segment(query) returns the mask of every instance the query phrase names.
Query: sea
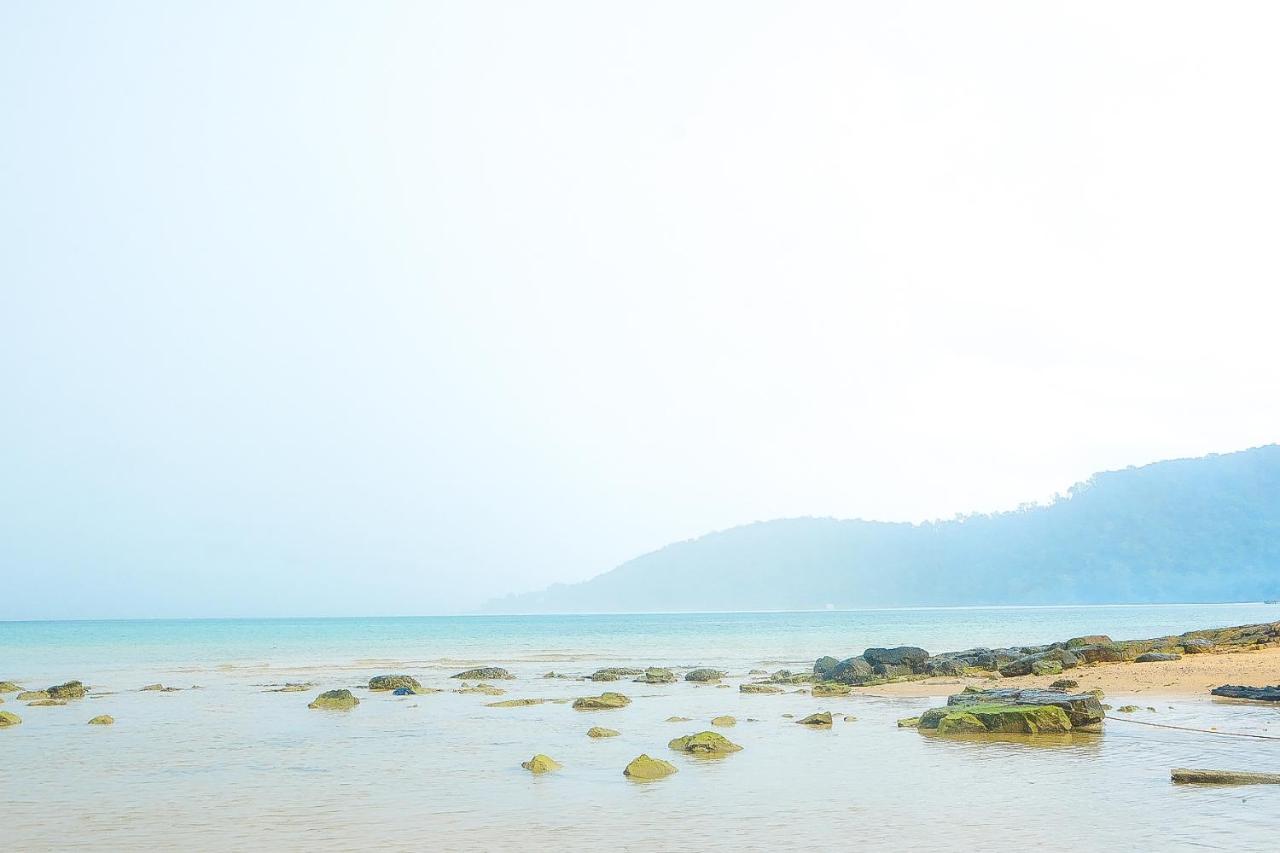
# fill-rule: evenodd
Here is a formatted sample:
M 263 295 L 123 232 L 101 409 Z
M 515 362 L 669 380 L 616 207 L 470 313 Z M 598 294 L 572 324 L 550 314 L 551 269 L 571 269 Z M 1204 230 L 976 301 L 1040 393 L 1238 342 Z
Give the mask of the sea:
M 779 850 L 932 850 L 976 847 L 1049 850 L 1280 850 L 1280 787 L 1172 786 L 1168 771 L 1178 765 L 1280 772 L 1280 708 L 1175 696 L 1106 697 L 1114 705 L 1132 699 L 1149 725 L 1107 723 L 1102 734 L 944 739 L 897 727 L 896 721 L 946 701 L 947 687 L 936 697 L 753 695 L 735 689 L 754 670 L 807 670 L 818 656 L 847 657 L 871 646 L 919 645 L 932 652 L 1047 642 L 1098 632 L 1120 639 L 1147 638 L 1202 628 L 1280 620 L 1280 604 L 948 608 L 804 612 L 0 622 L 0 677 L 32 690 L 76 678 L 91 686 L 91 697 L 56 707 L 29 707 L 9 692 L 0 708 L 20 714 L 22 724 L 0 729 L 0 849 L 203 850 Z M 729 690 L 695 684 L 592 683 L 579 678 L 606 666 L 709 666 L 727 671 Z M 703 730 L 719 715 L 733 715 L 738 724 L 721 731 L 744 749 L 721 759 L 700 759 L 669 751 L 668 739 Z M 509 709 L 488 704 L 510 698 L 572 699 L 605 690 L 624 692 L 633 702 L 620 710 L 580 712 L 559 700 Z M 455 673 L 474 666 L 502 666 L 517 678 L 490 683 L 507 691 L 502 697 L 457 693 Z M 364 689 L 370 676 L 403 672 L 442 692 L 400 697 Z M 657 782 L 631 782 L 621 769 L 641 753 L 672 761 L 679 772 Z M 348 713 L 309 710 L 316 693 L 349 687 L 362 701 Z M 563 768 L 537 777 L 520 766 L 537 752 L 553 756 Z M 793 721 L 823 709 L 836 715 L 831 729 L 811 730 Z M 617 738 L 591 739 L 585 731 L 595 725 L 619 730 Z M 281 684 L 308 682 L 306 692 L 271 692 Z M 115 717 L 113 726 L 86 726 L 99 713 Z M 141 691 L 154 682 L 180 690 Z

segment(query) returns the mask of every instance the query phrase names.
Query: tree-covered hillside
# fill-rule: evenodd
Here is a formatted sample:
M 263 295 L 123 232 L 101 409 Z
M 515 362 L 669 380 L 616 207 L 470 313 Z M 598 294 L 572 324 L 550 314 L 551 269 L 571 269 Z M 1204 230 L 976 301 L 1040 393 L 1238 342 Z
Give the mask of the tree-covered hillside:
M 505 598 L 490 607 L 505 612 L 789 609 L 988 604 L 1235 601 L 1280 598 L 1280 444 L 1235 453 L 1169 461 L 1096 475 L 1051 504 L 1010 512 L 920 524 L 801 518 L 756 523 L 677 543 L 637 558 L 582 584 L 554 586 L 543 592 Z

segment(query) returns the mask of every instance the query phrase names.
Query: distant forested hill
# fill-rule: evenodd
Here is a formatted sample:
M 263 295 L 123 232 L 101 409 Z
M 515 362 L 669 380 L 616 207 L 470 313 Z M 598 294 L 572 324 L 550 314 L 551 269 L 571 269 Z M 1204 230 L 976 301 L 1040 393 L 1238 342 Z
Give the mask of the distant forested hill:
M 494 601 L 488 609 L 499 612 L 795 609 L 933 605 L 1231 601 L 1280 598 L 1280 444 L 1235 453 L 1171 461 L 1098 474 L 1053 503 L 1012 512 L 920 524 L 805 518 L 760 522 L 677 543 L 636 558 L 589 581 Z

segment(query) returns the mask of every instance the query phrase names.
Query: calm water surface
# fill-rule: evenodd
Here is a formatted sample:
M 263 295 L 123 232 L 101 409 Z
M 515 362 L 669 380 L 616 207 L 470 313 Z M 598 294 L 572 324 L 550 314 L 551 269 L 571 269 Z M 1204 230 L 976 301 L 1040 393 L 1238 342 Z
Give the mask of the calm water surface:
M 0 623 L 0 676 L 33 688 L 78 677 L 105 695 L 53 708 L 27 708 L 8 694 L 4 708 L 22 714 L 23 725 L 0 731 L 0 820 L 7 849 L 213 849 L 217 848 L 506 850 L 530 847 L 688 850 L 807 848 L 897 850 L 1001 844 L 1052 850 L 1275 850 L 1280 829 L 1280 788 L 1173 787 L 1167 777 L 1173 765 L 1280 771 L 1280 741 L 1217 736 L 1111 721 L 1103 734 L 1041 739 L 942 740 L 895 728 L 895 720 L 937 704 L 937 700 L 742 695 L 736 689 L 749 669 L 806 666 L 821 654 L 854 654 L 871 645 L 918 644 L 937 652 L 975 645 L 1041 642 L 1097 631 L 1129 639 L 1280 618 L 1277 605 L 1201 606 L 983 609 L 760 614 Z M 619 688 L 635 701 L 619 711 L 582 713 L 560 703 L 504 709 L 485 707 L 490 697 L 449 693 L 399 698 L 358 689 L 374 673 L 406 670 L 430 686 L 453 688 L 452 671 L 481 662 L 505 665 L 518 675 L 505 696 L 566 698 Z M 1142 695 L 1135 719 L 1280 737 L 1280 708 Z M 731 671 L 733 690 L 691 685 L 596 684 L 536 677 L 550 668 L 576 675 L 612 664 L 718 665 Z M 667 739 L 703 729 L 720 713 L 739 717 L 729 735 L 745 749 L 722 760 L 697 760 L 668 752 Z M 681 772 L 657 783 L 635 784 L 621 777 L 622 767 L 641 751 L 674 761 Z M 315 691 L 350 686 L 363 702 L 350 714 L 307 710 Z M 809 731 L 784 717 L 819 710 L 857 716 L 826 731 Z M 565 765 L 561 772 L 533 778 L 518 765 L 535 752 L 547 752 Z M 306 694 L 261 692 L 285 680 L 318 683 Z M 202 689 L 163 694 L 136 692 L 154 681 Z M 619 729 L 619 738 L 595 741 L 584 736 L 592 724 Z M 114 728 L 87 727 L 89 716 L 115 715 Z M 675 714 L 695 721 L 666 723 Z

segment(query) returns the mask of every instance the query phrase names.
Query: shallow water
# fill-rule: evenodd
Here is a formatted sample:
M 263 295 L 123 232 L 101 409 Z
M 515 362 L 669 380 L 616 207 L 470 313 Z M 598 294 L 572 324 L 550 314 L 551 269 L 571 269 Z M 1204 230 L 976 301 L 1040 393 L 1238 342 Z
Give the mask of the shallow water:
M 1147 711 L 1111 717 L 1103 734 L 1035 739 L 942 739 L 895 727 L 895 720 L 937 704 L 936 700 L 741 694 L 735 689 L 750 668 L 812 662 L 820 653 L 853 654 L 867 646 L 914 642 L 936 651 L 981 644 L 1045 641 L 1100 631 L 1124 639 L 1278 618 L 1276 606 L 1231 606 L 880 611 L 852 613 L 0 624 L 0 677 L 37 687 L 77 677 L 111 694 L 50 708 L 28 708 L 8 697 L 4 708 L 22 714 L 23 725 L 0 731 L 0 820 L 9 849 L 110 848 L 511 849 L 533 846 L 664 850 L 773 849 L 784 846 L 897 850 L 996 844 L 1055 850 L 1274 850 L 1280 825 L 1280 788 L 1173 787 L 1167 775 L 1174 765 L 1280 771 L 1280 742 L 1155 728 L 1131 720 L 1280 736 L 1280 708 L 1200 699 L 1129 698 Z M 472 662 L 506 664 L 519 676 L 503 697 L 451 693 L 398 698 L 357 689 L 374 673 L 406 670 L 430 686 L 456 687 L 447 675 Z M 730 688 L 538 679 L 547 668 L 580 674 L 613 664 L 715 664 L 731 670 Z M 740 720 L 727 734 L 745 750 L 718 760 L 695 759 L 667 751 L 667 739 L 708 728 L 710 717 L 728 713 Z M 486 708 L 499 698 L 580 696 L 618 689 L 635 700 L 621 711 L 578 712 L 563 704 Z M 657 783 L 632 783 L 621 768 L 641 751 L 673 761 L 681 772 Z M 350 713 L 309 711 L 305 706 L 321 688 L 352 687 L 363 703 Z M 811 731 L 783 717 L 819 710 L 857 716 L 826 731 Z M 557 773 L 534 778 L 518 764 L 541 751 L 565 764 Z M 264 693 L 264 683 L 316 680 L 308 693 Z M 154 681 L 202 688 L 172 693 L 136 692 Z M 592 741 L 584 733 L 593 724 L 619 729 L 619 738 Z M 89 716 L 115 715 L 114 727 L 88 727 Z M 693 717 L 690 723 L 664 723 L 671 714 Z

